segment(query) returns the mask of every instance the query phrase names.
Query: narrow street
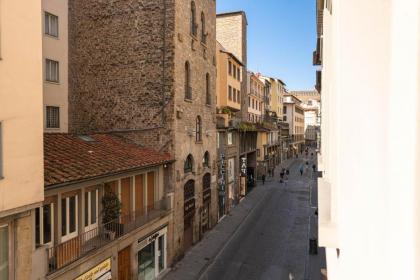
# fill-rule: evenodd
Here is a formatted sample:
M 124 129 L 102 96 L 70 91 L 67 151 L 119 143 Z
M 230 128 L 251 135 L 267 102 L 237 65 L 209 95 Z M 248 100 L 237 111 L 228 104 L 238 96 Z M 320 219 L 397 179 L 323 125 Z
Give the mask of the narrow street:
M 234 232 L 232 236 L 228 236 L 219 250 L 209 263 L 204 266 L 196 277 L 203 280 L 232 279 L 286 279 L 310 279 L 318 280 L 321 262 L 319 260 L 323 252 L 319 249 L 319 255 L 309 256 L 309 238 L 316 235 L 315 217 L 309 218 L 313 214 L 316 201 L 316 179 L 311 180 L 312 174 L 311 167 L 301 176 L 299 172 L 300 165 L 305 164 L 306 159 L 300 158 L 290 162 L 290 175 L 287 184 L 279 184 L 279 168 L 275 171 L 276 177 L 258 187 L 255 191 L 260 192 L 259 201 L 255 199 L 253 208 Z M 167 279 L 175 279 L 183 276 L 182 272 L 183 266 L 188 267 L 189 258 L 197 258 L 197 253 L 187 254 L 173 277 L 170 272 Z M 223 226 L 229 224 L 229 220 L 235 216 L 234 212 L 232 217 L 228 216 L 216 228 L 217 232 L 223 231 Z M 188 279 L 196 278 L 189 271 Z M 201 243 L 211 242 L 210 239 L 204 239 Z M 313 163 L 309 158 L 309 168 Z M 207 244 L 202 244 L 204 249 Z

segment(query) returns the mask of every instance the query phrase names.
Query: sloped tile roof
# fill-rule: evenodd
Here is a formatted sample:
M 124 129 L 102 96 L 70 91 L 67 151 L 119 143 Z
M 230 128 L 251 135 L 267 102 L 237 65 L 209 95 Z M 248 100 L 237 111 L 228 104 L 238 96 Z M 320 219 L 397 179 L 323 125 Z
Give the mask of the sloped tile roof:
M 82 137 L 77 135 L 61 133 L 46 133 L 44 136 L 44 183 L 45 187 L 63 183 L 74 182 L 131 170 L 133 169 L 162 164 L 172 161 L 171 156 L 167 153 L 159 152 L 141 147 L 126 140 L 116 136 L 108 134 L 95 134 Z

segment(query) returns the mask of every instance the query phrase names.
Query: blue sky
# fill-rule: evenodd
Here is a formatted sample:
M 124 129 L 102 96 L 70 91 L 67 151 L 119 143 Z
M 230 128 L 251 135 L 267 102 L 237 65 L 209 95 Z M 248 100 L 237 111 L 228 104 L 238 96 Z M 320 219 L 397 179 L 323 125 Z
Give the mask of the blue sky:
M 315 69 L 312 65 L 312 53 L 315 48 L 316 41 L 315 0 L 217 0 L 217 13 L 241 10 L 246 11 L 248 22 L 248 69 L 255 72 L 260 72 L 266 75 L 282 79 L 286 83 L 289 90 L 309 89 L 313 89 L 315 82 Z

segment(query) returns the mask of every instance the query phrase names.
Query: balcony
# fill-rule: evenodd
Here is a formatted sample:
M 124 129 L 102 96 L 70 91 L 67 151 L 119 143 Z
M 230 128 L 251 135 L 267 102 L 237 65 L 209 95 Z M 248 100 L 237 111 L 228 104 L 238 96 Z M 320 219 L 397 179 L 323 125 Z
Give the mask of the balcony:
M 151 221 L 166 216 L 171 209 L 170 196 L 144 208 L 127 215 L 122 215 L 117 219 L 107 223 L 101 224 L 96 228 L 81 234 L 67 241 L 49 248 L 47 250 L 48 274 L 51 274 L 105 246 L 122 237 L 145 225 Z

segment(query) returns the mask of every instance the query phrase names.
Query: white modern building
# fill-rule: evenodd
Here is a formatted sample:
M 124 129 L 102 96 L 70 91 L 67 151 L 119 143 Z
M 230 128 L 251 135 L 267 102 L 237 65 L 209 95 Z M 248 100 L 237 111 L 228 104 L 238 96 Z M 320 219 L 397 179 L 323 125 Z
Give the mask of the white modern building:
M 319 245 L 326 248 L 328 280 L 360 279 L 403 280 L 420 279 L 420 126 L 420 0 L 351 0 L 317 0 L 318 43 L 314 55 L 314 64 L 322 66 L 317 74 L 317 88 L 321 89 L 322 103 L 322 145 L 318 164 L 323 175 L 318 181 L 319 201 Z

